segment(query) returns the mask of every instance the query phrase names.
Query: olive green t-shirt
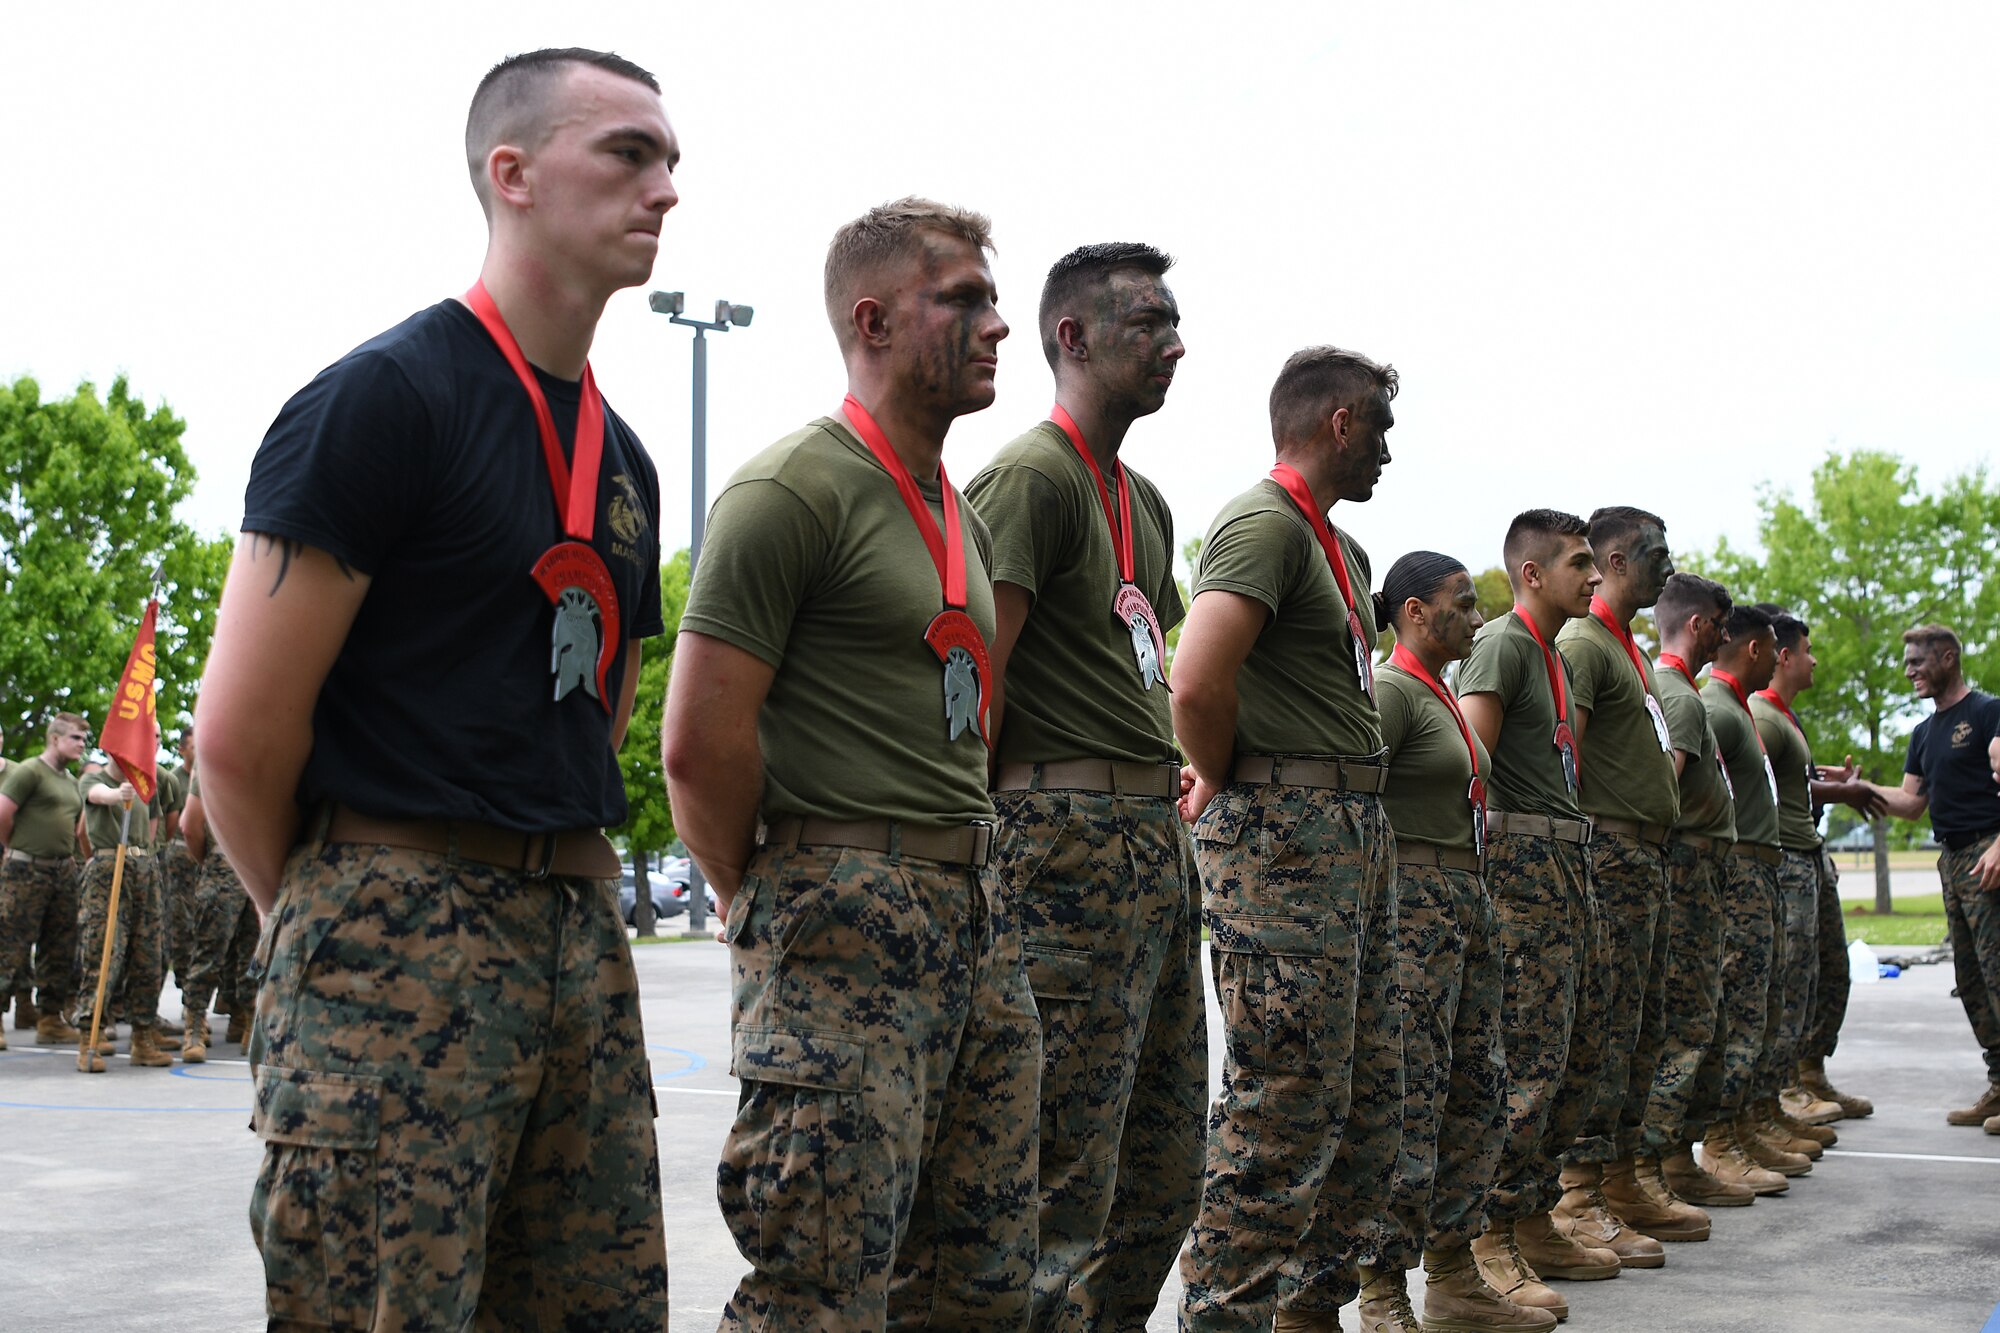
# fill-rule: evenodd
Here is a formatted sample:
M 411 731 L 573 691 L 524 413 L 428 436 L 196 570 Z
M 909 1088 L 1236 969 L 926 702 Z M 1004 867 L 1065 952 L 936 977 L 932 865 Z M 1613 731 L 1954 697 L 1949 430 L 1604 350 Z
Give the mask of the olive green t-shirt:
M 1590 711 L 1581 744 L 1579 805 L 1590 816 L 1674 825 L 1679 817 L 1678 782 L 1669 752 L 1662 749 L 1652 716 L 1644 704 L 1648 695 L 1658 698 L 1652 669 L 1641 654 L 1637 666 L 1618 639 L 1592 615 L 1571 620 L 1559 631 L 1555 643 L 1569 665 L 1574 708 Z
M 26 855 L 42 858 L 75 856 L 77 852 L 75 829 L 83 801 L 74 775 L 55 769 L 38 757 L 10 765 L 0 786 L 0 794 L 14 801 L 17 807 L 10 847 Z
M 766 819 L 791 815 L 853 820 L 888 818 L 933 828 L 995 818 L 986 784 L 988 753 L 975 725 L 952 739 L 948 733 L 944 666 L 923 636 L 943 606 L 940 573 L 893 480 L 844 422 L 822 417 L 746 462 L 716 499 L 681 627 L 731 643 L 777 669 L 758 721 L 766 778 L 761 808 Z M 988 528 L 961 495 L 969 615 L 988 644 L 994 632 Z M 935 520 L 942 522 L 941 491 L 921 482 Z
M 86 801 L 84 805 L 86 834 L 94 852 L 113 849 L 118 845 L 125 812 L 120 804 L 102 805 Z M 158 790 L 150 803 L 134 802 L 126 844 L 133 849 L 146 849 L 152 845 L 151 821 L 160 816 Z M 85 795 L 94 788 L 107 787 L 115 790 L 122 783 L 100 770 L 81 779 L 78 788 Z
M 1655 680 L 1673 746 L 1689 756 L 1679 777 L 1680 817 L 1675 830 L 1697 836 L 1733 841 L 1736 837 L 1734 804 L 1717 747 L 1716 736 L 1700 696 L 1682 673 L 1673 667 L 1655 667 Z
M 1728 767 L 1734 791 L 1736 841 L 1775 848 L 1779 845 L 1778 811 L 1757 730 L 1751 714 L 1728 684 L 1711 677 L 1702 684 L 1701 699 L 1709 717 L 1721 755 Z
M 1474 759 L 1465 746 L 1467 733 L 1477 754 L 1478 774 L 1489 775 L 1490 759 L 1476 732 L 1462 733 L 1452 712 L 1425 683 L 1396 665 L 1387 665 L 1375 676 L 1383 737 L 1389 753 L 1389 776 L 1381 802 L 1397 837 L 1468 849 L 1475 846 L 1468 791 L 1474 774 Z
M 1061 427 L 1047 420 L 1009 444 L 965 487 L 965 496 L 982 516 L 992 536 L 991 577 L 1026 589 L 1033 604 L 1009 657 L 998 757 L 1005 762 L 1042 762 L 1078 758 L 1164 763 L 1177 757 L 1163 660 L 1156 663 L 1160 676 L 1147 689 L 1135 654 L 1133 630 L 1112 608 L 1121 586 L 1116 546 L 1095 481 Z M 1135 585 L 1151 605 L 1162 637 L 1184 618 L 1184 610 L 1172 566 L 1172 513 L 1155 485 L 1126 467 L 1132 509 Z M 1106 488 L 1117 510 L 1115 475 L 1105 474 Z
M 1496 811 L 1578 820 L 1582 814 L 1567 784 L 1561 757 L 1554 740 L 1558 717 L 1548 661 L 1532 630 L 1511 611 L 1486 623 L 1476 635 L 1469 657 L 1458 665 L 1453 689 L 1460 699 L 1487 692 L 1496 696 L 1504 715 L 1499 738 L 1490 759 L 1489 808 Z M 1562 654 L 1553 654 L 1555 669 L 1569 676 Z
M 1267 478 L 1225 505 L 1209 529 L 1201 553 L 1193 595 L 1216 589 L 1255 599 L 1271 613 L 1237 676 L 1238 712 L 1235 734 L 1237 753 L 1375 759 L 1381 754 L 1382 742 L 1378 711 L 1358 679 L 1345 599 L 1311 524 L 1279 483 Z M 1366 553 L 1336 526 L 1365 633 L 1371 646 L 1377 635 L 1370 596 L 1371 572 Z
M 1811 851 L 1818 849 L 1822 840 L 1813 816 L 1809 782 L 1813 764 L 1804 737 L 1780 708 L 1758 695 L 1751 696 L 1750 707 L 1758 730 L 1763 739 L 1777 780 L 1780 845 L 1788 850 Z

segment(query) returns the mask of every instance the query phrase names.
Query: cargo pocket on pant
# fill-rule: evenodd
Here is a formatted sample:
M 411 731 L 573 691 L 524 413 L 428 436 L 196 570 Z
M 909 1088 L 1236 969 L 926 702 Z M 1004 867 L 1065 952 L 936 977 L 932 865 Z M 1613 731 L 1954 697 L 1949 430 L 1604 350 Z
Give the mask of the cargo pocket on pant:
M 1043 1031 L 1044 1059 L 1041 1096 L 1043 1132 L 1042 1152 L 1055 1162 L 1076 1161 L 1086 1149 L 1084 1128 L 1090 1118 L 1086 1110 L 1093 1057 L 1087 1029 L 1092 991 L 1090 951 L 1028 943 L 1023 950 L 1027 975 Z
M 867 1189 L 883 1187 L 882 1173 L 863 1171 L 868 1139 L 863 1102 L 864 1045 L 842 1035 L 781 1029 L 743 1028 L 734 1035 L 731 1072 L 744 1083 L 741 1101 L 718 1168 L 718 1199 L 742 1256 L 767 1276 L 848 1292 L 857 1288 L 869 1231 L 880 1232 L 880 1249 L 887 1250 L 886 1226 L 868 1227 Z
M 1318 1079 L 1326 1072 L 1325 1026 L 1330 1020 L 1331 979 L 1326 958 L 1328 919 L 1313 916 L 1214 911 L 1207 913 L 1220 1004 L 1231 1049 L 1242 1068 L 1262 1073 Z
M 326 1328 L 363 1330 L 372 1327 L 378 1280 L 380 1223 L 377 1149 L 380 1130 L 381 1080 L 376 1077 L 264 1066 L 257 1071 L 253 1127 L 266 1144 L 264 1161 L 253 1191 L 250 1222 L 265 1265 L 268 1312 L 272 1319 Z

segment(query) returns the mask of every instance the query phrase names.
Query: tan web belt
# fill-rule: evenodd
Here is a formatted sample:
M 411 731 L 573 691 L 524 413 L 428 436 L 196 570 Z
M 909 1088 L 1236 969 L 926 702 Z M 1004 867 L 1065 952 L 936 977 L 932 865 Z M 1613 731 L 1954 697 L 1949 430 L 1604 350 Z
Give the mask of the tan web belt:
M 784 844 L 801 847 L 838 846 L 974 867 L 984 866 L 990 857 L 993 825 L 981 822 L 941 829 L 917 827 L 895 820 L 837 821 L 817 818 L 787 817 L 773 822 L 760 831 L 758 845 Z
M 470 822 L 431 820 L 391 820 L 366 815 L 345 806 L 334 805 L 322 811 L 322 842 L 386 846 L 426 852 L 477 862 L 537 879 L 551 876 L 608 879 L 620 877 L 622 867 L 615 849 L 600 829 L 531 833 Z
M 1480 854 L 1470 849 L 1447 847 L 1435 844 L 1399 839 L 1396 844 L 1396 864 L 1403 866 L 1435 867 L 1479 873 L 1483 869 Z
M 1181 766 L 1177 763 L 1151 763 L 1087 759 L 1035 763 L 1001 763 L 996 770 L 994 791 L 1078 790 L 1118 795 L 1179 799 Z
M 1239 755 L 1233 770 L 1233 781 L 1262 785 L 1271 784 L 1340 790 L 1362 793 L 1380 793 L 1386 786 L 1388 771 L 1384 764 L 1368 761 L 1265 755 Z
M 1664 848 L 1671 832 L 1667 826 L 1648 822 L 1601 818 L 1595 818 L 1593 823 L 1595 834 L 1610 834 L 1632 838 L 1656 847 Z
M 1698 852 L 1706 852 L 1719 848 L 1726 851 L 1731 844 L 1724 839 L 1676 831 L 1671 834 L 1672 842 L 1689 846 Z
M 1540 815 L 1518 814 L 1489 810 L 1487 814 L 1487 831 L 1489 836 L 1508 835 L 1551 839 L 1576 844 L 1588 844 L 1591 837 L 1591 826 L 1588 821 L 1556 818 Z
M 1731 852 L 1733 856 L 1769 865 L 1779 865 L 1782 860 L 1782 854 L 1779 848 L 1772 846 L 1739 842 L 1733 845 Z
M 35 866 L 58 866 L 75 858 L 66 856 L 50 857 L 39 857 L 17 850 L 9 850 L 6 859 Z

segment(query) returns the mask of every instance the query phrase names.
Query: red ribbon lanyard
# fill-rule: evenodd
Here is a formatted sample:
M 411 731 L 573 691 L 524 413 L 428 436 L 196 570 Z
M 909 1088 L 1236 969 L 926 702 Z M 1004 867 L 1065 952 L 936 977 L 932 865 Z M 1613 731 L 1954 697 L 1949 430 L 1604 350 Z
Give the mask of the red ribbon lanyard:
M 1723 682 L 1739 700 L 1739 704 L 1748 712 L 1748 693 L 1740 680 L 1732 674 L 1717 667 L 1711 667 L 1710 673 L 1712 678 Z M 1753 732 L 1756 736 L 1761 753 L 1768 753 L 1759 732 L 1753 726 Z
M 1554 653 L 1540 631 L 1532 615 L 1524 608 L 1517 604 L 1512 609 L 1513 614 L 1528 630 L 1544 654 L 1546 667 L 1551 684 L 1559 724 L 1567 724 L 1567 696 L 1562 673 Z
M 940 462 L 939 476 L 942 492 L 944 523 L 942 533 L 913 477 L 867 409 L 851 393 L 843 399 L 842 413 L 879 463 L 889 473 L 926 544 L 941 581 L 945 605 L 962 611 L 967 603 L 966 566 L 957 497 Z
M 1417 657 L 1399 642 L 1391 649 L 1390 664 L 1399 667 L 1423 683 L 1450 711 L 1466 744 L 1475 780 L 1479 776 L 1478 754 L 1469 728 L 1455 699 L 1429 671 Z
M 1757 692 L 1757 697 L 1762 698 L 1776 707 L 1783 713 L 1798 732 L 1803 741 L 1806 737 L 1806 733 L 1790 707 L 1774 689 L 1767 688 Z
M 1272 468 L 1269 474 L 1288 494 L 1307 519 L 1332 569 L 1350 617 L 1356 614 L 1355 596 L 1342 549 L 1302 476 L 1290 464 L 1280 463 Z
M 1627 628 L 1617 623 L 1609 606 L 1602 598 L 1594 594 L 1591 601 L 1591 613 L 1623 646 L 1638 675 L 1644 692 L 1651 694 L 1646 682 L 1647 675 L 1642 657 L 1631 634 Z
M 1114 515 L 1111 496 L 1102 472 L 1070 414 L 1058 403 L 1051 410 L 1050 419 L 1062 429 L 1092 475 L 1108 523 L 1112 529 L 1121 583 L 1135 584 L 1135 555 L 1129 480 L 1121 461 L 1114 461 L 1117 490 L 1117 509 Z
M 1688 667 L 1684 659 L 1674 653 L 1662 653 L 1658 659 L 1659 665 L 1678 671 L 1687 680 L 1691 687 L 1698 687 L 1695 675 Z
M 574 444 L 574 470 L 565 458 L 549 405 L 538 380 L 481 279 L 466 293 L 464 300 L 489 333 L 526 390 L 535 415 L 555 499 L 567 535 L 588 543 L 594 530 L 599 471 L 603 451 L 604 417 L 602 402 L 588 361 L 584 369 Z

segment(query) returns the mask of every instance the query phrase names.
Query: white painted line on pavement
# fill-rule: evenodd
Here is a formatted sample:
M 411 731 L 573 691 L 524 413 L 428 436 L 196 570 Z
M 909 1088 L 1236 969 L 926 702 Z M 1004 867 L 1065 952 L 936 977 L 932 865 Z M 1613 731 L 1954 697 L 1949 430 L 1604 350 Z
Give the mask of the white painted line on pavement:
M 1828 1148 L 1824 1156 L 1848 1156 L 1897 1160 L 2000 1165 L 2000 1157 L 1984 1157 L 1874 1152 Z

